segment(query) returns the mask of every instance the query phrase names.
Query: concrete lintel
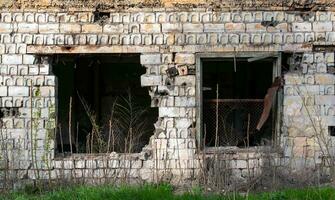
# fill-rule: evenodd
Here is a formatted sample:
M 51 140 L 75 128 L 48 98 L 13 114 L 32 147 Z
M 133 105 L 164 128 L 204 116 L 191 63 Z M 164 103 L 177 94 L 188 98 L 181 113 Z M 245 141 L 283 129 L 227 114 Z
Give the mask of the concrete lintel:
M 115 46 L 109 46 L 87 45 L 28 45 L 27 49 L 27 53 L 32 54 L 76 54 L 81 53 L 79 54 L 92 53 L 156 53 L 160 50 L 158 46 L 133 46 L 129 45 Z
M 195 45 L 175 46 L 171 46 L 170 48 L 171 52 L 187 52 L 192 53 L 213 52 L 279 52 L 283 51 L 302 52 L 312 52 L 313 48 L 312 49 L 312 45 L 301 44 L 297 44 L 275 45 L 259 45 L 261 46 L 253 45 L 243 45 L 239 44 L 241 45 L 234 45 L 236 46 L 230 45 L 211 46 L 207 45 Z

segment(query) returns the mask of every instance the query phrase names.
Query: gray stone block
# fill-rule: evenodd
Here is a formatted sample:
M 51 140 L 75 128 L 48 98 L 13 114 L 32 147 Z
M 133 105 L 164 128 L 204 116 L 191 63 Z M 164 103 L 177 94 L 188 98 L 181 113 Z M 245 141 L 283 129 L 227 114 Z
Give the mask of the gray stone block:
M 148 65 L 161 64 L 162 62 L 161 54 L 144 54 L 140 56 L 140 61 L 142 65 L 146 65 L 146 64 Z

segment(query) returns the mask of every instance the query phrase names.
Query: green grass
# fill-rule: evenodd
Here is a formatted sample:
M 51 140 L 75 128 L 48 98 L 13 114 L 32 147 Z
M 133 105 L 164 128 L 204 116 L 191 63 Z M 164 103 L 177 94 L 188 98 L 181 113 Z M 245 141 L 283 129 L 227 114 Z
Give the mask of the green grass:
M 104 186 L 99 186 L 95 187 L 91 186 L 80 186 L 54 189 L 50 191 L 37 192 L 30 189 L 15 192 L 4 195 L 5 194 L 0 195 L 0 200 L 8 200 L 12 199 L 23 200 L 33 200 L 37 199 L 56 200 L 106 200 L 110 199 L 115 200 L 206 200 L 234 200 L 232 199 L 241 200 L 247 199 L 250 200 L 296 200 L 300 199 L 307 200 L 322 200 L 335 199 L 335 188 L 327 187 L 319 188 L 289 189 L 277 192 L 269 192 L 257 194 L 253 194 L 246 197 L 232 194 L 227 196 L 215 194 L 205 194 L 199 189 L 194 189 L 193 191 L 180 194 L 175 194 L 172 187 L 168 185 L 162 185 L 156 186 L 152 185 L 136 186 L 138 187 L 130 186 L 115 187 L 106 185 Z

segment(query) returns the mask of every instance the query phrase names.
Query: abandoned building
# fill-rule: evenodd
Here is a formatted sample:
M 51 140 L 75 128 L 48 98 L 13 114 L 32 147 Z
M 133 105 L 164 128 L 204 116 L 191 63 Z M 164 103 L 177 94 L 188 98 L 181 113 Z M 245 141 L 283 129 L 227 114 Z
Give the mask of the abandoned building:
M 156 182 L 165 181 L 175 184 L 199 183 L 205 179 L 210 182 L 220 178 L 227 185 L 246 182 L 252 178 L 261 176 L 269 166 L 279 172 L 287 171 L 291 174 L 304 173 L 304 177 L 334 175 L 335 159 L 335 2 L 331 0 L 207 0 L 163 0 L 91 1 L 35 0 L 15 1 L 1 0 L 0 5 L 0 129 L 0 188 L 16 187 L 37 181 L 69 180 L 93 184 L 126 180 L 133 182 Z

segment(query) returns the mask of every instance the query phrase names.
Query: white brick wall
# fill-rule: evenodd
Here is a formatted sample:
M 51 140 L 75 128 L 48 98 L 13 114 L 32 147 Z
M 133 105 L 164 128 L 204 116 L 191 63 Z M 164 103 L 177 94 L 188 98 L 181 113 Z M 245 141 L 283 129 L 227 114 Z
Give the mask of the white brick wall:
M 158 156 L 171 159 L 169 166 L 175 166 L 177 161 L 182 160 L 181 166 L 186 169 L 197 167 L 195 137 L 189 128 L 196 121 L 196 76 L 188 74 L 167 78 L 166 69 L 174 67 L 187 69 L 195 65 L 196 53 L 209 53 L 214 52 L 223 54 L 227 52 L 280 51 L 295 53 L 304 52 L 302 64 L 303 70 L 298 73 L 286 73 L 285 77 L 283 118 L 286 123 L 292 115 L 297 113 L 301 116 L 293 119 L 299 121 L 301 117 L 306 121 L 306 112 L 299 110 L 303 102 L 308 103 L 309 108 L 314 108 L 322 113 L 323 125 L 325 129 L 335 120 L 332 112 L 335 108 L 334 90 L 335 79 L 333 74 L 329 73 L 329 69 L 334 66 L 334 52 L 313 52 L 312 44 L 332 45 L 335 41 L 333 12 L 318 12 L 308 20 L 304 20 L 296 13 L 280 11 L 275 12 L 249 11 L 238 12 L 193 10 L 187 11 L 172 10 L 166 11 L 133 10 L 124 10 L 119 13 L 111 10 L 110 18 L 101 24 L 93 22 L 93 12 L 40 12 L 28 11 L 18 12 L 10 11 L 0 12 L 0 94 L 2 107 L 20 107 L 19 117 L 5 118 L 6 127 L 17 130 L 12 136 L 15 142 L 19 134 L 30 126 L 30 80 L 32 80 L 34 93 L 39 90 L 39 97 L 34 96 L 33 105 L 42 109 L 39 126 L 43 131 L 39 132 L 39 155 L 47 153 L 53 158 L 53 148 L 48 152 L 43 151 L 44 137 L 49 128 L 54 128 L 52 119 L 48 119 L 49 110 L 55 103 L 55 78 L 51 72 L 51 66 L 47 63 L 39 63 L 38 57 L 31 52 L 32 46 L 47 46 L 91 45 L 92 52 L 102 46 L 114 48 L 111 53 L 141 53 L 140 63 L 148 70 L 141 78 L 141 86 L 148 86 L 155 106 L 159 106 L 159 119 L 155 126 L 159 134 L 153 136 L 149 147 L 154 148 L 152 142 L 159 139 L 159 145 L 169 151 L 169 157 L 162 151 L 157 153 Z M 80 176 L 91 173 L 86 168 L 90 162 L 81 161 L 65 162 L 67 171 L 74 168 Z M 285 137 L 282 141 L 303 140 L 307 133 L 291 131 L 290 127 L 283 127 Z M 162 161 L 152 158 L 141 163 L 135 163 L 136 169 L 147 166 L 163 166 Z M 233 165 L 243 171 L 247 163 L 242 159 L 238 159 Z M 113 168 L 120 168 L 119 161 L 110 159 L 107 164 Z M 261 22 L 273 20 L 279 24 L 265 27 Z M 45 48 L 43 53 L 57 53 L 51 48 Z M 181 153 L 173 152 L 178 145 Z M 55 161 L 56 168 L 61 168 L 60 163 Z M 25 166 L 30 166 L 26 155 L 27 159 L 19 162 L 28 162 Z M 96 172 L 97 177 L 101 176 L 100 172 Z M 147 172 L 144 176 L 149 179 Z M 133 161 L 128 160 L 127 165 Z M 296 139 L 297 134 L 300 138 Z

